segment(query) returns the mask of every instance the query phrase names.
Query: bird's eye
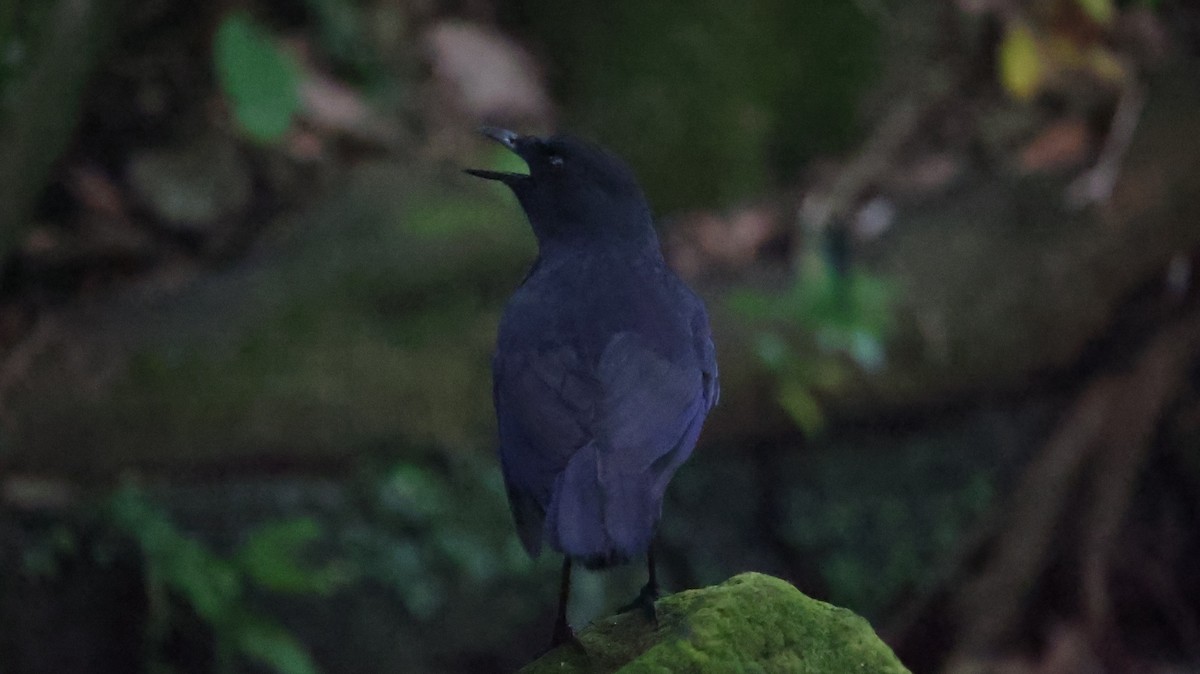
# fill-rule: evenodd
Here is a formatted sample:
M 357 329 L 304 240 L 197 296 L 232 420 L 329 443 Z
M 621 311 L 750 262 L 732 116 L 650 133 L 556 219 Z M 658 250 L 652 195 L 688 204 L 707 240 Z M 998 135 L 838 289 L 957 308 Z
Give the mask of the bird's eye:
M 554 169 L 559 169 L 563 166 L 564 162 L 562 157 L 558 155 L 550 155 L 547 160 L 550 166 Z

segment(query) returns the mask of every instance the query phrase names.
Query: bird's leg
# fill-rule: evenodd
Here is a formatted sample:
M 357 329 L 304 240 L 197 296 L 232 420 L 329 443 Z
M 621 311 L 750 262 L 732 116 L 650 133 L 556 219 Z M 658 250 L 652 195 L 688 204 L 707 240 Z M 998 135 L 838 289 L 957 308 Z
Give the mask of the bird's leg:
M 640 609 L 649 621 L 657 625 L 656 601 L 661 596 L 657 580 L 653 545 L 647 550 L 647 559 L 648 581 L 633 601 L 619 609 L 618 612 L 623 612 Z
M 581 648 L 582 646 L 568 622 L 567 615 L 567 610 L 571 585 L 571 562 L 569 557 L 564 556 L 561 578 L 559 603 L 557 615 L 550 647 L 552 649 L 565 643 L 572 643 Z

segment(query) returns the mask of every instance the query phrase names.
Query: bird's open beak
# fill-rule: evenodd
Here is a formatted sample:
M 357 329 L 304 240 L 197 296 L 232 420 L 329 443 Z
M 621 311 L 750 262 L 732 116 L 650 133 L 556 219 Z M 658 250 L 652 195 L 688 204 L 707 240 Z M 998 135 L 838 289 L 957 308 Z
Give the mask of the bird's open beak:
M 519 155 L 518 142 L 522 137 L 515 132 L 501 128 L 484 126 L 479 129 L 479 133 L 503 145 L 510 150 Z M 516 182 L 528 178 L 527 174 L 476 169 L 464 169 L 465 173 L 473 176 L 496 181 L 511 185 Z

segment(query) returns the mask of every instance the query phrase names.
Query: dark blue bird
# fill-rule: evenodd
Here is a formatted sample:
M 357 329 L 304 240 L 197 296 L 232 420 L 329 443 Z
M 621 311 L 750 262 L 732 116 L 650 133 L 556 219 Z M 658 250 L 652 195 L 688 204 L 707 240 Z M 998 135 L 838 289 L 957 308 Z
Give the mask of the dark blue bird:
M 598 147 L 566 135 L 540 138 L 487 127 L 481 131 L 519 155 L 529 166 L 529 175 L 476 170 L 467 173 L 505 183 L 516 194 L 538 241 L 539 254 L 530 272 L 508 303 L 501 320 L 494 360 L 494 402 L 499 428 L 499 453 L 510 505 L 522 544 L 532 556 L 538 556 L 543 542 L 564 555 L 562 587 L 554 643 L 573 638 L 565 616 L 572 560 L 591 568 L 605 568 L 646 554 L 650 580 L 634 603 L 651 613 L 658 593 L 651 547 L 668 481 L 694 449 L 703 421 L 719 397 L 718 373 L 707 315 L 702 301 L 665 265 L 647 202 L 631 170 L 618 158 Z

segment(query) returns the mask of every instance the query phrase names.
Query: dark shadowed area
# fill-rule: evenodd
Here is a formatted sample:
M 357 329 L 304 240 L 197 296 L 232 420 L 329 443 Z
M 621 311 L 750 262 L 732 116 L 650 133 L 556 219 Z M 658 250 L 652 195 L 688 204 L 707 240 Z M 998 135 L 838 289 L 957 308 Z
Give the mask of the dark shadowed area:
M 544 651 L 558 594 L 559 558 L 529 559 L 515 533 L 498 464 L 490 366 L 501 310 L 537 255 L 534 236 L 510 191 L 460 170 L 524 171 L 520 160 L 474 133 L 484 123 L 538 135 L 563 130 L 598 142 L 630 162 L 652 204 L 667 261 L 709 306 L 721 375 L 721 400 L 666 494 L 657 550 L 661 585 L 673 596 L 664 624 L 744 571 L 773 575 L 815 598 L 862 615 L 913 673 L 1183 673 L 1200 668 L 1200 192 L 1200 10 L 1185 0 L 1088 0 L 565 2 L 554 0 L 248 0 L 190 4 L 160 0 L 19 0 L 0 3 L 0 673 L 514 672 Z M 576 572 L 571 620 L 598 640 L 627 632 L 632 616 L 602 622 L 646 580 L 637 564 L 603 573 Z M 784 630 L 779 613 L 738 620 L 734 611 L 712 629 Z

